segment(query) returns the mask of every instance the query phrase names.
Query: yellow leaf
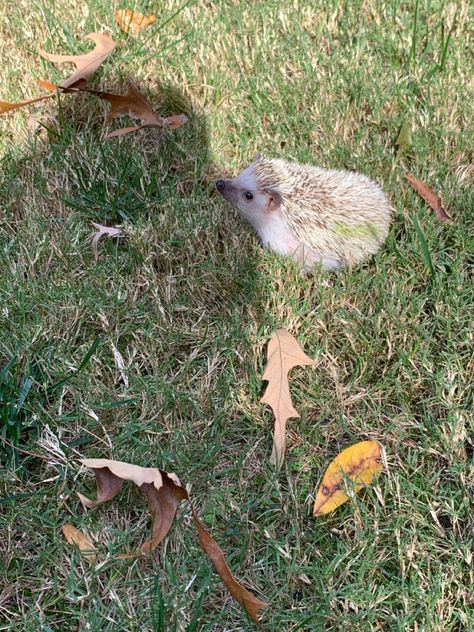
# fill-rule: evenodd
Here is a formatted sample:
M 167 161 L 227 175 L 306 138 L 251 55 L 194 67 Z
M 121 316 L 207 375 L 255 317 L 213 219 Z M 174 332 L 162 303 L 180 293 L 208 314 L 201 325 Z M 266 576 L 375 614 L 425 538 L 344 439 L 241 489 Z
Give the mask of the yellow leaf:
M 115 19 L 120 29 L 126 33 L 132 32 L 133 33 L 137 33 L 148 26 L 152 25 L 156 20 L 156 16 L 152 14 L 145 16 L 139 12 L 129 9 L 123 9 L 121 10 L 116 10 L 115 15 Z
M 357 492 L 365 486 L 371 483 L 375 475 L 383 470 L 383 465 L 377 461 L 381 456 L 381 448 L 379 444 L 373 441 L 362 441 L 344 450 L 331 462 L 326 471 L 316 496 L 313 512 L 313 516 L 320 516 L 331 512 L 348 500 L 348 496 L 344 490 L 349 481 L 353 481 L 353 491 Z
M 288 374 L 291 369 L 296 366 L 314 365 L 315 361 L 305 354 L 296 340 L 290 333 L 283 329 L 279 329 L 273 335 L 269 343 L 267 352 L 268 364 L 262 379 L 268 381 L 268 385 L 261 402 L 269 405 L 273 410 L 275 417 L 274 442 L 270 462 L 280 467 L 284 459 L 286 444 L 286 423 L 289 418 L 294 417 L 299 418 L 299 414 L 293 406 L 289 389 Z
M 67 523 L 60 527 L 68 543 L 77 546 L 85 558 L 91 563 L 95 563 L 97 557 L 95 553 L 95 547 L 87 536 L 76 528 L 71 523 Z

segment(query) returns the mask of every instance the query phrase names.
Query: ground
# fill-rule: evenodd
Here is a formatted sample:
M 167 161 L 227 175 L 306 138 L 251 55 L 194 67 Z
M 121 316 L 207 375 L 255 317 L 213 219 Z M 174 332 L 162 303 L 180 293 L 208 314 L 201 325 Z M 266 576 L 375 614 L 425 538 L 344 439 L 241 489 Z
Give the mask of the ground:
M 101 140 L 116 124 L 104 124 L 105 105 L 89 95 L 59 97 L 38 109 L 16 111 L 0 118 L 0 266 L 1 560 L 0 630 L 249 631 L 256 628 L 230 597 L 199 548 L 188 504 L 182 503 L 173 529 L 155 554 L 146 559 L 118 561 L 111 556 L 138 546 L 149 534 L 150 522 L 141 492 L 128 484 L 113 503 L 85 514 L 75 492 L 94 494 L 93 476 L 77 462 L 79 458 L 113 458 L 175 472 L 188 487 L 199 513 L 223 549 L 234 574 L 271 606 L 262 614 L 265 630 L 466 632 L 473 629 L 471 548 L 472 376 L 472 279 L 468 265 L 474 204 L 472 155 L 472 42 L 468 1 L 255 1 L 138 2 L 127 5 L 158 14 L 155 26 L 129 37 L 115 27 L 113 1 L 11 1 L 0 16 L 0 100 L 16 101 L 38 95 L 37 77 L 60 81 L 69 70 L 39 59 L 37 46 L 56 53 L 85 53 L 91 45 L 81 39 L 92 30 L 110 34 L 118 47 L 91 81 L 94 86 L 118 91 L 132 75 L 162 115 L 187 112 L 190 122 L 164 137 L 152 128 L 121 139 Z M 364 172 L 382 184 L 395 210 L 388 242 L 373 260 L 351 272 L 301 277 L 293 263 L 261 249 L 254 234 L 213 190 L 212 179 L 244 168 L 258 149 L 265 155 Z M 278 326 L 292 331 L 317 366 L 293 370 L 290 389 L 301 418 L 289 420 L 287 460 L 278 475 L 270 464 L 272 413 L 260 403 L 267 340 Z M 389 467 L 376 485 L 325 518 L 311 517 L 315 490 L 328 463 L 343 448 L 365 438 L 383 444 Z M 408 170 L 443 195 L 453 223 L 441 224 L 403 177 Z M 60 527 L 67 521 L 88 532 L 99 548 L 100 565 L 92 568 L 62 537 Z M 92 258 L 92 222 L 123 226 L 125 238 L 101 242 L 99 263 Z M 395 146 L 401 128 L 410 128 L 409 142 Z M 114 347 L 123 357 L 125 369 L 118 368 Z

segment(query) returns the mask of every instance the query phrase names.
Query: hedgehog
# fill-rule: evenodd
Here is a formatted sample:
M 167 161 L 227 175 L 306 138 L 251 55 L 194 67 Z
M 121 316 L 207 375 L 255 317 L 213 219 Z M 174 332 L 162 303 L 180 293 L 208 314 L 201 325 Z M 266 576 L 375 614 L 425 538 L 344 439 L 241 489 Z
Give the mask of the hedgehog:
M 217 180 L 215 184 L 217 189 L 228 202 L 236 208 L 240 215 L 252 224 L 259 236 L 263 246 L 295 259 L 304 273 L 311 271 L 316 264 L 321 264 L 325 270 L 336 270 L 353 266 L 376 252 L 387 237 L 390 221 L 391 211 L 389 203 L 380 187 L 366 176 L 359 173 L 291 163 L 280 159 L 268 159 L 257 154 L 253 162 L 235 178 Z

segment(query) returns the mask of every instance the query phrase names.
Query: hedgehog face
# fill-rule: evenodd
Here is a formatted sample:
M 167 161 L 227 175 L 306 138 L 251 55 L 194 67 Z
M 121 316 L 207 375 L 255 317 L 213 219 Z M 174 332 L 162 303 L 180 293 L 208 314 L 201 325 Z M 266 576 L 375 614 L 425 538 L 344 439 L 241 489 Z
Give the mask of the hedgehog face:
M 267 191 L 262 190 L 258 185 L 254 168 L 254 162 L 233 179 L 221 180 L 216 181 L 216 187 L 223 197 L 238 210 L 240 214 L 257 228 L 266 222 L 269 214 L 277 209 L 279 205 L 279 201 L 276 196 Z

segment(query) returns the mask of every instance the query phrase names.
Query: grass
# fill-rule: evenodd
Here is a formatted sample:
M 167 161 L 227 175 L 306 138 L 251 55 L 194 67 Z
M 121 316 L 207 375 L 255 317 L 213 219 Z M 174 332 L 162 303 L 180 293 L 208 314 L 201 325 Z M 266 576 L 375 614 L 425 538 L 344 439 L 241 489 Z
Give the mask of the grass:
M 137 36 L 125 36 L 113 23 L 114 2 L 18 1 L 0 16 L 1 99 L 11 101 L 36 96 L 35 77 L 58 80 L 67 74 L 38 58 L 36 46 L 63 53 L 89 50 L 81 38 L 93 30 L 108 32 L 119 46 L 94 78 L 94 86 L 117 89 L 131 74 L 163 114 L 188 112 L 191 122 L 160 140 L 155 129 L 102 143 L 104 105 L 87 96 L 49 101 L 38 114 L 43 126 L 31 131 L 27 110 L 1 117 L 0 224 L 1 267 L 0 284 L 1 546 L 0 630 L 59 630 L 241 631 L 255 629 L 222 586 L 198 547 L 189 509 L 184 503 L 167 540 L 150 559 L 116 562 L 110 556 L 135 547 L 150 533 L 145 503 L 138 490 L 126 485 L 114 503 L 87 514 L 80 509 L 75 491 L 94 493 L 93 478 L 77 464 L 80 457 L 114 458 L 176 472 L 189 486 L 198 511 L 223 549 L 236 576 L 272 605 L 263 615 L 266 630 L 367 630 L 449 632 L 472 631 L 472 383 L 472 278 L 469 267 L 473 205 L 471 56 L 470 3 L 441 1 L 263 2 L 136 2 L 137 8 L 158 13 L 157 24 Z M 395 206 L 394 222 L 386 245 L 372 261 L 353 271 L 301 278 L 292 263 L 262 250 L 251 232 L 212 190 L 213 177 L 241 169 L 256 152 L 364 172 L 380 182 Z M 266 343 L 276 327 L 287 327 L 317 362 L 316 369 L 295 369 L 290 383 L 300 420 L 290 420 L 287 461 L 277 477 L 270 466 L 272 415 L 260 405 Z M 327 464 L 343 447 L 369 437 L 385 445 L 390 469 L 380 482 L 330 516 L 315 520 L 311 515 L 315 489 Z M 441 226 L 405 180 L 407 170 L 443 194 L 454 223 Z M 62 538 L 59 527 L 67 521 L 90 533 L 104 563 L 92 569 Z M 98 265 L 90 248 L 91 221 L 124 227 L 125 239 L 101 242 Z M 411 146 L 397 153 L 395 142 L 404 123 L 410 126 Z M 126 380 L 114 361 L 113 344 L 124 357 Z

